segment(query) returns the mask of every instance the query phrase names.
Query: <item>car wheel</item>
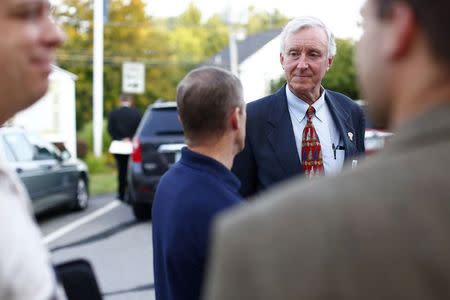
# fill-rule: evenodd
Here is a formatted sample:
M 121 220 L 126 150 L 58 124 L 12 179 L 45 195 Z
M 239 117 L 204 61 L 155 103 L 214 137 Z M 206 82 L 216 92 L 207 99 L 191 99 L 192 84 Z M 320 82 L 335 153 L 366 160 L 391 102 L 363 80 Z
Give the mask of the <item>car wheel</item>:
M 151 207 L 149 204 L 137 203 L 133 203 L 132 206 L 133 213 L 137 220 L 142 221 L 146 221 L 151 219 Z
M 85 179 L 81 177 L 78 179 L 77 188 L 77 192 L 73 207 L 74 210 L 82 210 L 86 208 L 87 208 L 88 204 L 89 194 L 87 183 Z

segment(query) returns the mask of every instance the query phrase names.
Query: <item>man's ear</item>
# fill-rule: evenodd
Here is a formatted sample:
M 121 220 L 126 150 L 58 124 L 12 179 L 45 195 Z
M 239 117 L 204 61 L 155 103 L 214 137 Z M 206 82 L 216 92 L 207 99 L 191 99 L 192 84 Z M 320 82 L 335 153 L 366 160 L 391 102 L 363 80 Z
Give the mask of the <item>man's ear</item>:
M 284 56 L 280 51 L 280 63 L 283 69 L 284 69 L 283 62 L 284 64 Z
M 334 61 L 334 57 L 331 57 L 327 59 L 328 64 L 327 69 L 327 71 L 330 69 Z
M 242 124 L 240 124 L 240 120 L 241 108 L 237 107 L 235 107 L 235 108 L 230 116 L 230 123 L 233 130 L 238 130 Z
M 418 29 L 417 24 L 417 20 L 414 11 L 406 4 L 400 1 L 393 4 L 392 5 L 389 16 L 386 16 L 386 30 L 385 38 L 381 46 L 381 48 L 387 57 L 394 60 L 403 57 L 410 50 Z

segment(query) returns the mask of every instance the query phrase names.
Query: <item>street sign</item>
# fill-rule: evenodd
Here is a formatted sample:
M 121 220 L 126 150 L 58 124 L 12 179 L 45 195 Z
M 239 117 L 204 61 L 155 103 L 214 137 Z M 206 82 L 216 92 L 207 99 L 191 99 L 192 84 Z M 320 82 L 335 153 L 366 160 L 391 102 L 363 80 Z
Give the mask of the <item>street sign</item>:
M 124 62 L 122 66 L 122 90 L 124 93 L 137 94 L 143 94 L 145 90 L 145 64 L 141 63 L 133 62 Z

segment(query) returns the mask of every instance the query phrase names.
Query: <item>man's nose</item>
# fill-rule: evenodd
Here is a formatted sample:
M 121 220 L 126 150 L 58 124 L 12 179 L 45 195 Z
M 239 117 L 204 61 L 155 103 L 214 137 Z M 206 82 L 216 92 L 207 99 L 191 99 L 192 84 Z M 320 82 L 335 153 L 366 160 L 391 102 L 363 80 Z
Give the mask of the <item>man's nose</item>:
M 297 65 L 297 69 L 298 68 L 302 70 L 307 69 L 309 65 L 306 59 L 305 55 L 302 54 L 299 58 Z
M 48 16 L 48 17 L 45 22 L 45 25 L 42 31 L 43 39 L 47 46 L 55 48 L 61 46 L 59 45 L 63 44 L 66 39 L 66 35 L 65 34 L 62 30 L 55 22 L 55 21 L 52 16 Z

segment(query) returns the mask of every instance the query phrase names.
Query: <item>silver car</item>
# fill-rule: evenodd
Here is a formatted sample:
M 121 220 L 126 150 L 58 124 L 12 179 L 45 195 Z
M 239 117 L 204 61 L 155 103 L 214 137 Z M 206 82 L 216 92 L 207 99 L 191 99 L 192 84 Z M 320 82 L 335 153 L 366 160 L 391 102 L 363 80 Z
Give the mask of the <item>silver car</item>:
M 0 159 L 8 162 L 12 169 L 16 171 L 19 177 L 23 182 L 30 196 L 35 214 L 39 214 L 50 209 L 64 205 L 73 210 L 80 210 L 84 209 L 88 206 L 89 192 L 89 175 L 87 166 L 78 159 L 71 158 L 67 151 L 62 152 L 52 144 L 35 134 L 28 132 L 23 129 L 16 127 L 0 127 Z

